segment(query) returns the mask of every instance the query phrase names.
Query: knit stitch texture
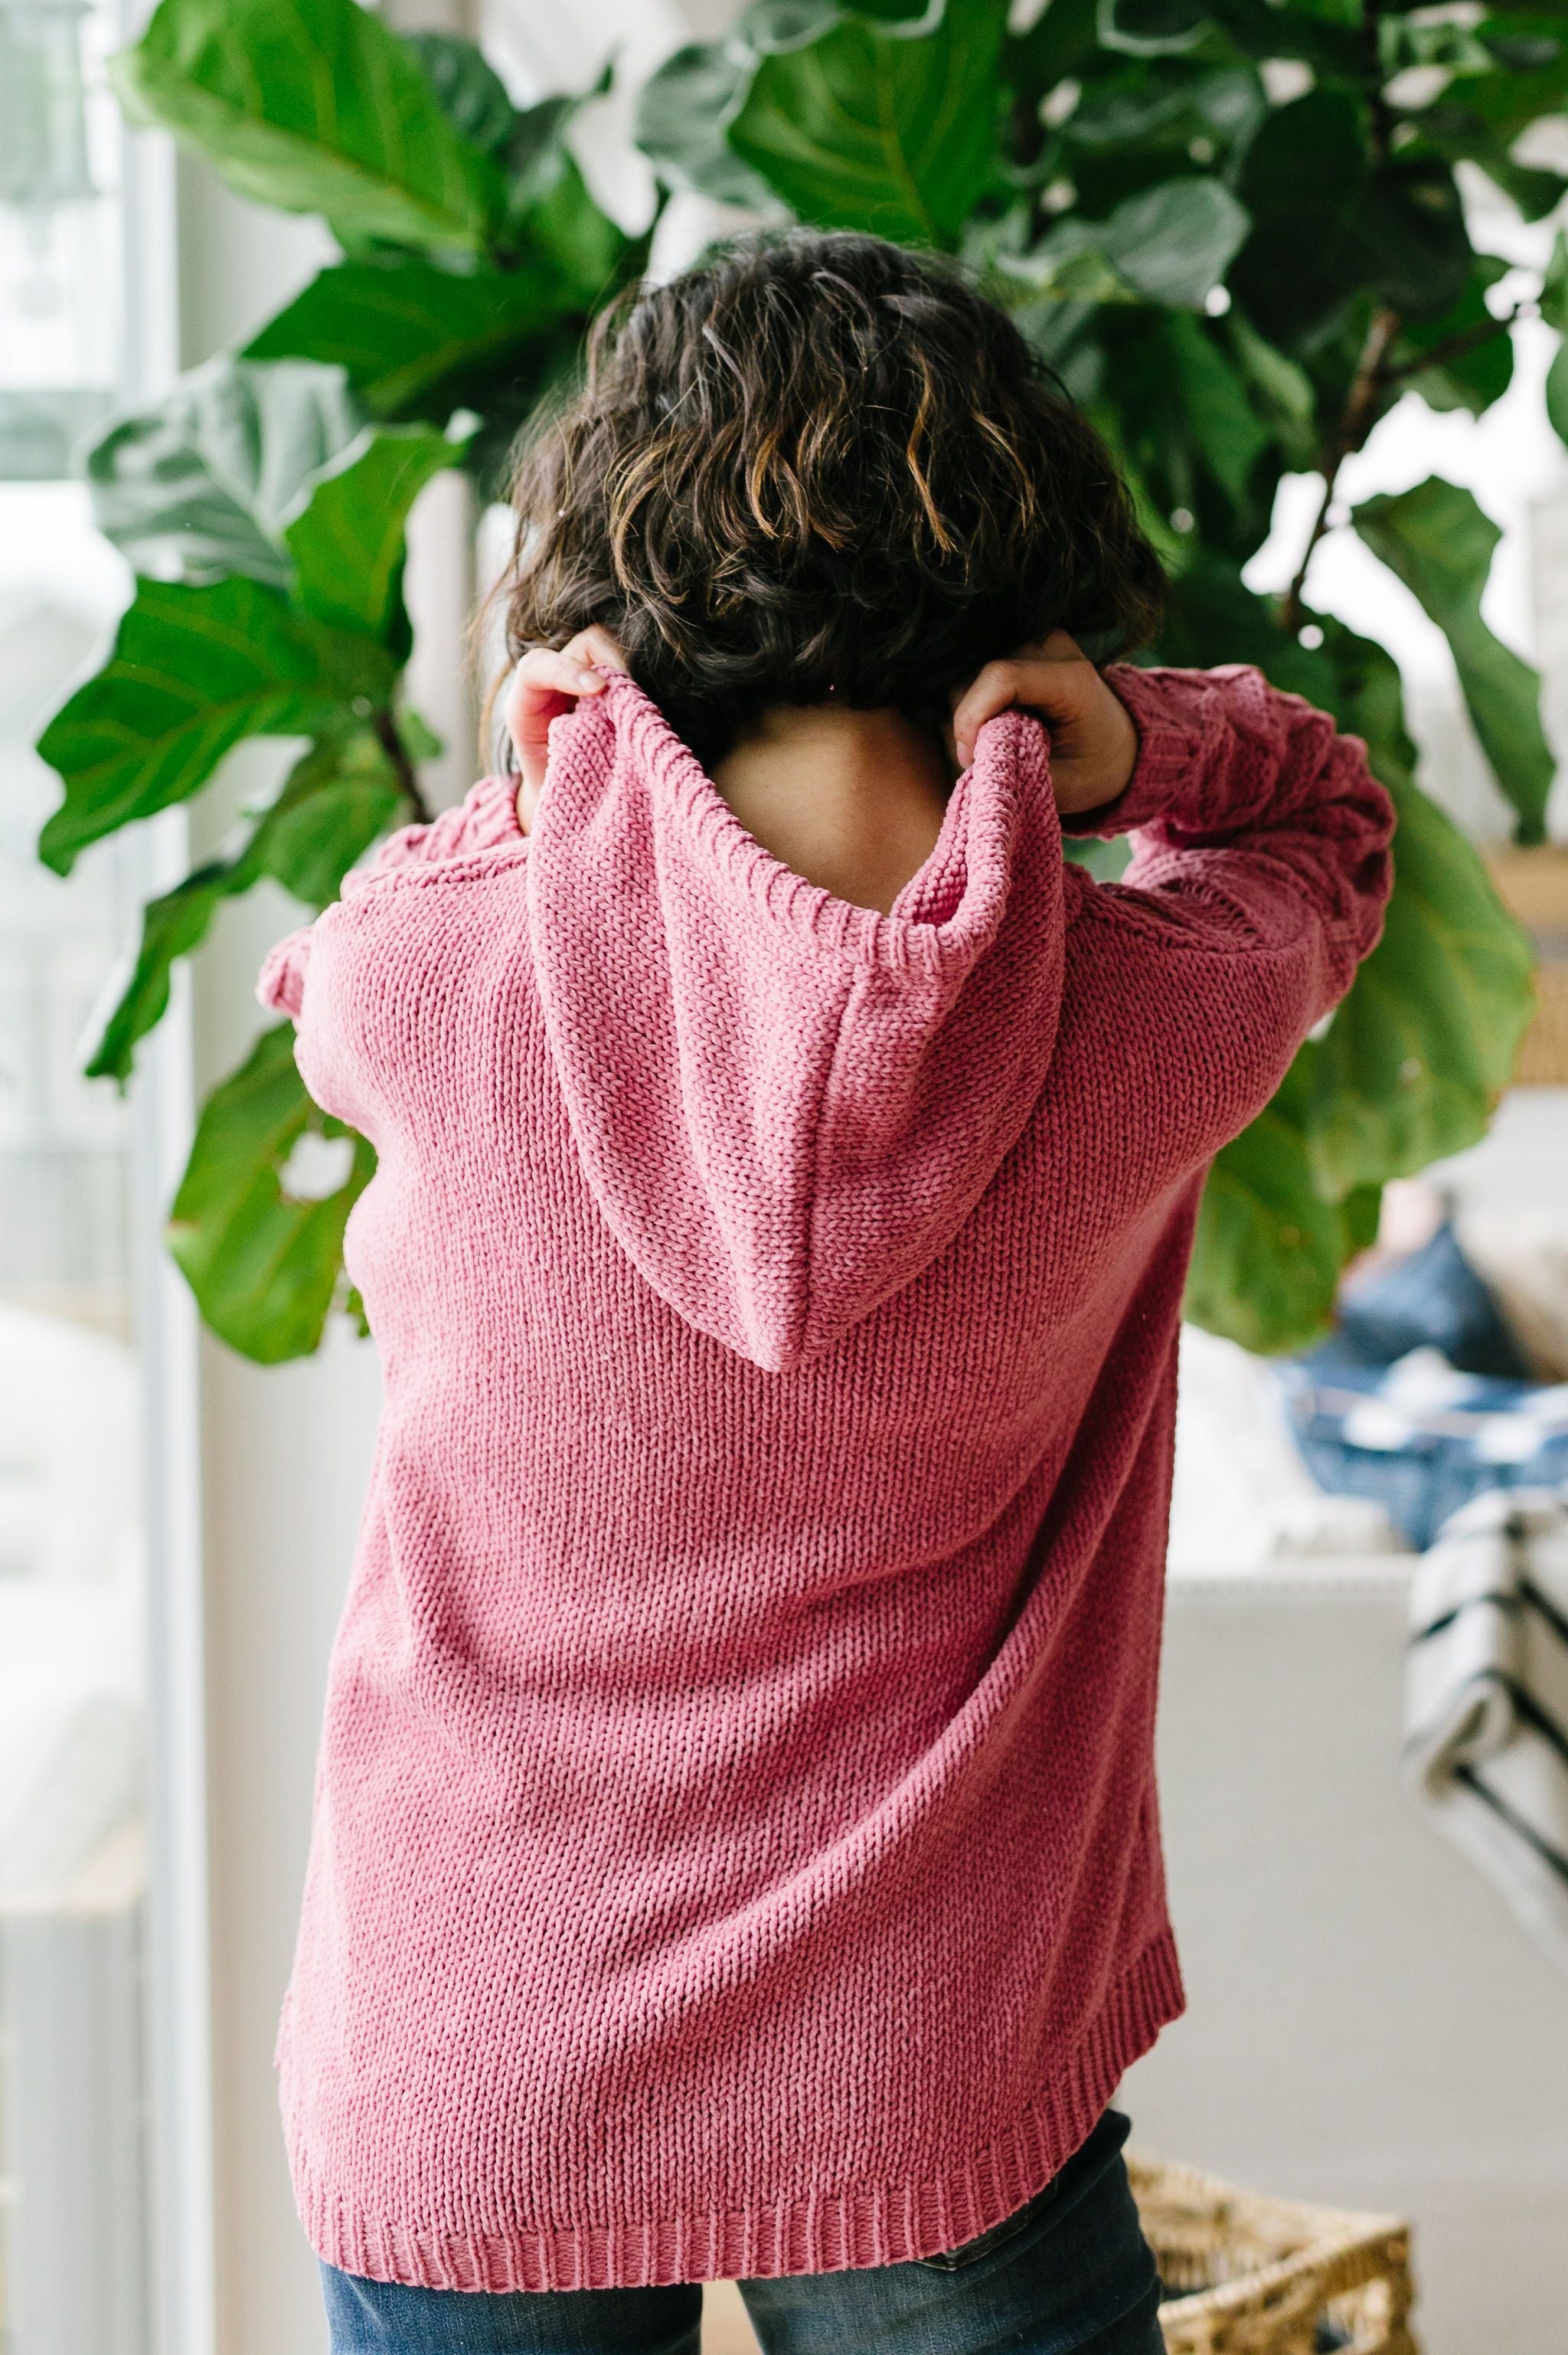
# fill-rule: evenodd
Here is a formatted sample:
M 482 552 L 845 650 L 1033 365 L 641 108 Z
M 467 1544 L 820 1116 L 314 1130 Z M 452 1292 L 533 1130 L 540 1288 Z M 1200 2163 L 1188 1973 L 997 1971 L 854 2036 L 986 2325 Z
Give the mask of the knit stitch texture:
M 260 995 L 296 1018 L 300 1067 L 315 1099 L 375 1142 L 379 1170 L 351 1219 L 346 1255 L 383 1359 L 386 1401 L 359 1551 L 334 1655 L 302 1924 L 280 2037 L 282 2102 L 301 2213 L 319 2254 L 354 2273 L 440 2289 L 559 2289 L 882 2265 L 948 2248 L 1000 2221 L 1041 2189 L 1182 1999 L 1163 1891 L 1151 1760 L 1180 1303 L 1204 1165 L 1260 1108 L 1379 934 L 1392 814 L 1357 741 L 1251 671 L 1111 673 L 1140 730 L 1134 781 L 1096 828 L 1139 830 L 1125 882 L 1103 887 L 1064 858 L 1042 728 L 1016 712 L 988 722 L 928 860 L 885 916 L 833 900 L 765 853 L 630 679 L 559 721 L 531 837 L 496 779 L 429 826 L 406 829 L 265 967 Z

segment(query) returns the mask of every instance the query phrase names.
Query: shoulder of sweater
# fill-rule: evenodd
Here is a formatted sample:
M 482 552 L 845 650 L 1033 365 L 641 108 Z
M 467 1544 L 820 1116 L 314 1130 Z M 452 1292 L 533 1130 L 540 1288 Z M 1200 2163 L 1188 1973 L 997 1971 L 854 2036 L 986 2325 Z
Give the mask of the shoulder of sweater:
M 482 874 L 515 860 L 526 851 L 528 839 L 518 820 L 514 779 L 490 776 L 481 780 L 461 804 L 440 814 L 433 821 L 406 827 L 387 838 L 370 865 L 352 870 L 344 881 L 343 897 L 349 900 L 390 885 L 433 885 Z

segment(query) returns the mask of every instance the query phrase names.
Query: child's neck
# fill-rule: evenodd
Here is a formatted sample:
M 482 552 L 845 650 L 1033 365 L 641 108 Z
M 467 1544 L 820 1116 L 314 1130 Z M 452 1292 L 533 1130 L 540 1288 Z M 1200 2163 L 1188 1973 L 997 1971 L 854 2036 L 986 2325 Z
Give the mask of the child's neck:
M 813 707 L 772 706 L 735 744 L 714 771 L 715 782 L 739 820 L 768 851 L 810 880 L 853 904 L 888 912 L 900 889 L 926 860 L 937 840 L 955 772 L 937 740 L 894 709 L 859 710 L 831 703 Z

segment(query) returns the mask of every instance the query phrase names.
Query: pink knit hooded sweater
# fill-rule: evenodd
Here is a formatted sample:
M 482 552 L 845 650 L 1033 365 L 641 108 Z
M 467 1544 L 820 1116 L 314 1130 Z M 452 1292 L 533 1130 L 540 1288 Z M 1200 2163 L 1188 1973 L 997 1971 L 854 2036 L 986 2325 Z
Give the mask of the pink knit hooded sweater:
M 262 997 L 297 1019 L 299 1065 L 316 1101 L 374 1140 L 379 1169 L 350 1220 L 346 1256 L 382 1356 L 387 1397 L 361 1541 L 333 1660 L 302 1925 L 280 2038 L 282 2101 L 302 2217 L 324 2259 L 375 2279 L 465 2291 L 629 2286 L 886 2264 L 951 2247 L 1002 2219 L 1045 2184 L 1182 1998 L 1161 1881 L 1152 1750 L 1181 1295 L 1205 1164 L 1262 1106 L 1380 932 L 1392 814 L 1357 742 L 1256 673 L 1111 672 L 1141 736 L 1134 779 L 1096 830 L 1139 829 L 1125 881 L 1101 886 L 1064 858 L 1042 727 L 1016 712 L 989 721 L 929 858 L 885 917 L 813 888 L 758 847 L 641 690 L 624 678 L 559 722 L 531 837 L 496 779 L 429 826 L 408 828 L 264 969 Z

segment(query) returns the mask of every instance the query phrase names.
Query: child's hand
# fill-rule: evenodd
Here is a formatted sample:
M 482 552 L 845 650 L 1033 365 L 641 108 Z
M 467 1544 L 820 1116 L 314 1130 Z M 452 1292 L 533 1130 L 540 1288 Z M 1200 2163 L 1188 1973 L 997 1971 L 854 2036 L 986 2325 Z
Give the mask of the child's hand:
M 979 729 L 986 719 L 1014 706 L 1028 709 L 1045 722 L 1050 736 L 1052 781 L 1057 808 L 1064 815 L 1088 811 L 1114 800 L 1129 782 L 1138 751 L 1138 734 L 1131 717 L 1102 677 L 1066 633 L 1058 629 L 1039 645 L 1021 647 L 1007 658 L 986 664 L 956 701 L 952 723 L 955 753 L 961 769 L 969 766 Z
M 626 666 L 618 647 L 602 628 L 596 624 L 578 634 L 561 651 L 536 648 L 523 656 L 506 690 L 502 714 L 517 752 L 521 779 L 517 800 L 519 825 L 528 832 L 546 770 L 550 720 L 572 708 L 578 698 L 602 693 L 606 672 L 624 672 Z

